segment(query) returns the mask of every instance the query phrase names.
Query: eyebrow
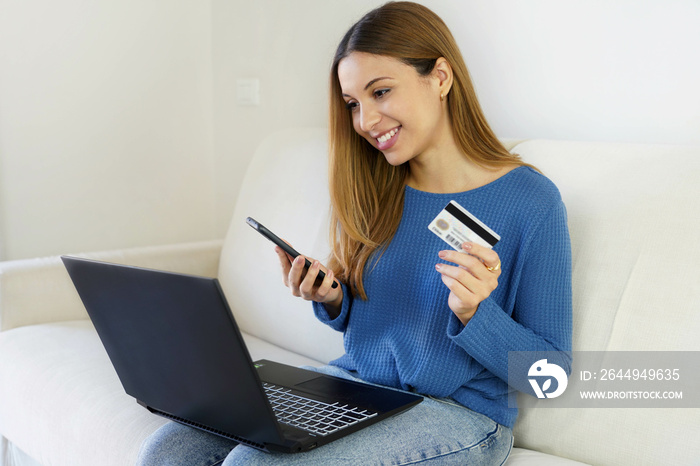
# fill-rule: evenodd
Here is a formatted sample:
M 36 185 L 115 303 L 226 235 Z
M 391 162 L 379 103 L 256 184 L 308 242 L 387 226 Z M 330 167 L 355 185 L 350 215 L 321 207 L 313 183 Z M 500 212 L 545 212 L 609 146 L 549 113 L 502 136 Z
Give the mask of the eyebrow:
M 393 78 L 386 76 L 384 77 L 378 77 L 371 80 L 367 83 L 363 90 L 366 90 L 371 86 L 377 82 L 383 80 L 389 79 L 393 79 Z M 346 94 L 341 94 L 345 97 L 351 97 L 350 95 Z

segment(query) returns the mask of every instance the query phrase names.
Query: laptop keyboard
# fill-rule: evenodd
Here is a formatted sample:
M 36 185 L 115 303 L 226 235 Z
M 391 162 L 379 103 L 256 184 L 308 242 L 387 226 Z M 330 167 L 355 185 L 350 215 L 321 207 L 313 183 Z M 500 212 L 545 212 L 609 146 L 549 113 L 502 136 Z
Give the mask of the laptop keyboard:
M 375 417 L 377 413 L 349 405 L 345 405 L 338 402 L 330 404 L 292 394 L 290 389 L 267 383 L 262 383 L 278 421 L 284 424 L 298 428 L 317 435 L 325 436 L 369 418 Z

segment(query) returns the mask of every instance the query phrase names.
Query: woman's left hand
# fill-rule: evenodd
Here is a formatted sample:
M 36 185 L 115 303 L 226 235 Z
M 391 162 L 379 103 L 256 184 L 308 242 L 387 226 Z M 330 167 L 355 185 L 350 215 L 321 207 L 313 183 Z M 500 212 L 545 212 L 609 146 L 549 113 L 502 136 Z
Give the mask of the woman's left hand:
M 442 281 L 450 290 L 448 302 L 449 307 L 464 325 L 472 318 L 481 302 L 490 296 L 498 285 L 498 279 L 501 273 L 500 260 L 498 254 L 493 250 L 471 242 L 463 243 L 463 252 L 448 250 L 440 251 L 439 256 L 443 260 L 457 264 L 456 266 L 445 264 L 436 264 L 436 269 L 442 276 Z

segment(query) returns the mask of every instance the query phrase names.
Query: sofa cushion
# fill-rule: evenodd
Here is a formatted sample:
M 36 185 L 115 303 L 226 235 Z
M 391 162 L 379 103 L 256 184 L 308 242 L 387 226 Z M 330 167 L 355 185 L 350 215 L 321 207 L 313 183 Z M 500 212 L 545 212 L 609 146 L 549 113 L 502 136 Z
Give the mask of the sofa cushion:
M 0 403 L 0 431 L 13 444 L 12 449 L 18 448 L 43 464 L 64 464 L 68 466 L 133 464 L 144 439 L 166 421 L 162 418 L 152 414 L 136 403 L 135 399 L 126 394 L 89 319 L 21 327 L 0 333 L 0 400 L 14 400 L 14 403 Z M 253 359 L 267 358 L 293 365 L 320 365 L 318 361 L 294 354 L 255 337 L 243 334 Z
M 505 464 L 507 466 L 584 466 L 587 464 L 576 461 L 536 451 L 519 448 L 513 448 L 509 457 Z
M 73 465 L 123 465 L 125 457 L 134 462 L 143 439 L 162 424 L 163 420 L 147 412 L 125 393 L 103 348 L 90 322 L 85 320 L 60 323 L 27 326 L 0 333 L 0 399 L 14 399 L 16 403 L 0 403 L 0 429 L 11 442 L 42 464 L 61 464 L 61 458 Z M 119 451 L 113 458 L 104 452 Z

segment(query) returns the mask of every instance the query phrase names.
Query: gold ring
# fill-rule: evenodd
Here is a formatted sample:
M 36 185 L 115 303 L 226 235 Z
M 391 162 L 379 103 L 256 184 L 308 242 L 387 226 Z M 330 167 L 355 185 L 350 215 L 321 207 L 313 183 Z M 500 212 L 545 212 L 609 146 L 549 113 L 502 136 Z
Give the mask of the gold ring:
M 501 262 L 499 260 L 499 262 L 496 266 L 492 267 L 486 267 L 488 271 L 493 272 L 499 270 L 501 266 Z

